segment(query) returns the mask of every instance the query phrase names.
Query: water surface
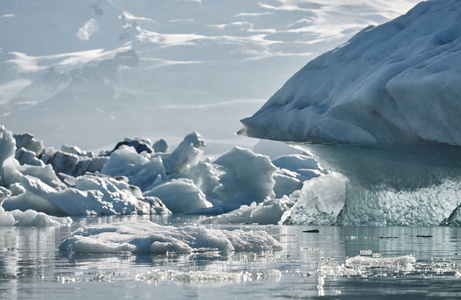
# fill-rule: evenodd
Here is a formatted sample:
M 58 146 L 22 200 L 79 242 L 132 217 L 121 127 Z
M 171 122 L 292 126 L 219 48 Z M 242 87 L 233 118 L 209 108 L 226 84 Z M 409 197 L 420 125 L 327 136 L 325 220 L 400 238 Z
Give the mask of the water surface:
M 461 293 L 461 230 L 457 228 L 441 227 L 367 227 L 214 225 L 220 229 L 266 230 L 284 245 L 284 251 L 259 253 L 231 253 L 226 255 L 216 252 L 203 252 L 186 255 L 161 255 L 121 253 L 114 255 L 78 255 L 60 251 L 56 248 L 74 229 L 90 224 L 100 224 L 118 221 L 128 222 L 143 217 L 126 217 L 109 217 L 75 218 L 72 227 L 50 228 L 0 228 L 0 298 L 5 299 L 225 299 L 302 299 L 306 298 L 345 299 L 370 299 L 457 298 Z M 388 258 L 413 255 L 416 261 L 401 266 L 393 260 L 389 264 L 367 265 L 364 261 L 357 266 L 345 266 L 346 259 L 360 255 L 381 262 Z M 166 225 L 181 226 L 198 222 L 198 217 L 153 217 L 152 221 Z M 318 233 L 302 232 L 318 228 Z

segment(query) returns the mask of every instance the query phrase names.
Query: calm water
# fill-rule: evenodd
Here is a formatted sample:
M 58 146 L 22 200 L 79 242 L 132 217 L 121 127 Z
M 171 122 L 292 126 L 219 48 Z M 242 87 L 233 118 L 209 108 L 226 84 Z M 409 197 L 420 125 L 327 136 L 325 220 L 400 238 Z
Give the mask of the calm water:
M 74 230 L 80 226 L 118 221 L 129 221 L 130 217 L 76 218 L 72 227 L 39 229 L 33 228 L 0 228 L 0 299 L 216 299 L 297 299 L 310 298 L 337 299 L 386 299 L 461 298 L 461 229 L 440 227 L 352 227 L 302 226 L 214 226 L 223 229 L 265 230 L 282 242 L 285 247 L 283 251 L 272 253 L 236 253 L 227 257 L 214 252 L 188 255 L 131 255 L 127 253 L 116 255 L 75 255 L 59 252 L 56 247 Z M 360 255 L 382 262 L 389 258 L 413 254 L 417 261 L 403 266 L 391 261 L 388 265 L 345 267 L 346 258 Z M 155 222 L 179 226 L 185 223 L 195 223 L 197 219 L 181 219 L 171 217 L 164 219 L 156 217 Z M 319 233 L 302 233 L 309 229 L 319 229 Z

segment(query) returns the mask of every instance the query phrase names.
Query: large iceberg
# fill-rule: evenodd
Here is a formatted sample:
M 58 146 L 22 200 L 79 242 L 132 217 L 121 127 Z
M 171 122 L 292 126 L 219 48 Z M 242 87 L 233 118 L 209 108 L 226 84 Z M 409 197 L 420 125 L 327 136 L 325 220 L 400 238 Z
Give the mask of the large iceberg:
M 275 139 L 305 141 L 335 141 L 365 143 L 399 143 L 410 144 L 427 141 L 461 145 L 461 118 L 461 104 L 458 99 L 461 92 L 461 29 L 459 22 L 461 15 L 461 3 L 456 0 L 423 1 L 405 15 L 377 27 L 367 27 L 341 46 L 314 59 L 292 77 L 253 116 L 242 120 L 246 133 L 252 136 Z
M 345 44 L 314 59 L 292 77 L 252 116 L 242 120 L 243 127 L 240 133 L 255 137 L 287 141 L 310 154 L 325 168 L 344 174 L 348 180 L 329 184 L 328 177 L 303 185 L 331 190 L 328 192 L 310 190 L 297 191 L 292 197 L 300 196 L 297 203 L 284 218 L 287 223 L 327 223 L 347 225 L 432 225 L 457 223 L 447 221 L 449 216 L 456 217 L 461 196 L 460 180 L 461 176 L 461 104 L 460 100 L 461 88 L 461 2 L 454 0 L 435 0 L 420 3 L 406 14 L 380 26 L 365 28 Z M 331 208 L 329 215 L 325 215 L 319 207 Z M 333 190 L 336 194 L 337 199 L 332 198 Z

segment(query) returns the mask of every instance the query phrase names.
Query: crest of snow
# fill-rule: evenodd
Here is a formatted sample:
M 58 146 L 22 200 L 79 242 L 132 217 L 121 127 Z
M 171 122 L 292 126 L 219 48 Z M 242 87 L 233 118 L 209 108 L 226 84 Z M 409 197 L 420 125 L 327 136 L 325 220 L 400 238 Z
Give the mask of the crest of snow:
M 79 28 L 77 33 L 76 34 L 79 39 L 83 41 L 88 41 L 93 33 L 95 33 L 98 29 L 98 22 L 94 19 L 90 19 L 80 28 Z
M 208 229 L 202 226 L 194 227 L 179 227 L 162 226 L 149 221 L 133 222 L 94 226 L 79 229 L 70 235 L 58 248 L 63 251 L 71 251 L 79 253 L 114 253 L 125 251 L 136 253 L 143 252 L 164 254 L 169 252 L 184 253 L 190 253 L 198 251 L 216 251 L 227 252 L 231 251 L 246 252 L 280 250 L 283 246 L 265 231 L 251 231 L 247 232 L 239 230 L 229 231 Z

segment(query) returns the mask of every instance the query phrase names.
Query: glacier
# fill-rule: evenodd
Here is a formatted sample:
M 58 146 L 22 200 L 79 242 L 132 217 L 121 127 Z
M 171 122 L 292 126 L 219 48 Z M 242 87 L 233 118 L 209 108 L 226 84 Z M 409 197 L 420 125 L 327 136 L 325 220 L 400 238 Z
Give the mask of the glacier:
M 343 174 L 347 180 L 342 183 L 318 183 L 316 189 L 331 189 L 331 193 L 308 191 L 300 191 L 303 197 L 285 218 L 288 223 L 323 223 L 324 217 L 317 219 L 309 210 L 316 202 L 324 206 L 331 201 L 331 194 L 336 192 L 336 202 L 344 204 L 333 223 L 340 225 L 457 225 L 461 195 L 461 136 L 460 132 L 461 58 L 461 2 L 452 0 L 434 0 L 420 3 L 406 14 L 379 26 L 369 26 L 354 36 L 346 43 L 315 58 L 295 74 L 253 115 L 242 120 L 243 128 L 238 132 L 252 137 L 285 141 L 313 156 L 324 168 Z

